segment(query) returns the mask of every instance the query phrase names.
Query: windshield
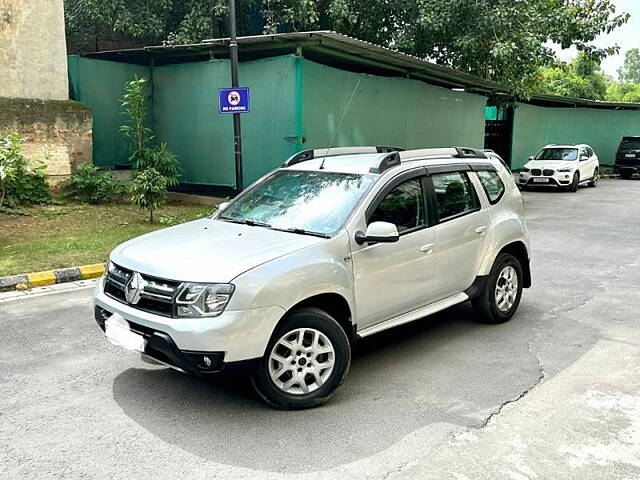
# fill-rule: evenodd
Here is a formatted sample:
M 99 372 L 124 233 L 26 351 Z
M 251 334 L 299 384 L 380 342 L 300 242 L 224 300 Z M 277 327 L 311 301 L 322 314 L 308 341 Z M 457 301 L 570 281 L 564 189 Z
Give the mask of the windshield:
M 355 207 L 375 181 L 376 177 L 369 175 L 349 174 L 315 171 L 278 170 L 269 176 L 225 209 L 218 218 L 222 220 L 252 223 L 277 229 L 294 230 L 298 233 L 315 233 L 329 236 L 337 232 L 344 224 Z
M 640 150 L 640 138 L 626 137 L 622 140 L 620 147 L 620 150 Z
M 575 148 L 546 148 L 541 150 L 535 158 L 535 160 L 541 160 L 572 161 L 577 160 L 578 154 L 578 150 Z

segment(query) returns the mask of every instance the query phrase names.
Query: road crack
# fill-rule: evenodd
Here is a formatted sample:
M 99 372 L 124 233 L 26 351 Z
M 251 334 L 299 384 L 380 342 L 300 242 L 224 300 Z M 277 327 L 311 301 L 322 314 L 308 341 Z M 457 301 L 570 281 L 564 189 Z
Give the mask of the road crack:
M 533 346 L 530 341 L 527 345 L 527 351 L 536 359 L 538 367 L 538 377 L 536 381 L 522 392 L 515 398 L 507 400 L 501 403 L 497 409 L 488 416 L 485 419 L 479 427 L 471 427 L 474 429 L 481 429 L 486 427 L 493 419 L 499 415 L 506 406 L 518 402 L 526 396 L 546 378 L 546 373 L 540 357 L 533 351 Z

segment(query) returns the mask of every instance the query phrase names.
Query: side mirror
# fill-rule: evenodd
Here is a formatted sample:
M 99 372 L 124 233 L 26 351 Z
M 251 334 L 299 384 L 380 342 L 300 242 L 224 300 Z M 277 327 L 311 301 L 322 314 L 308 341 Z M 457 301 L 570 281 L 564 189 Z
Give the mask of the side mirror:
M 580 157 L 580 161 L 585 161 L 589 160 L 590 157 L 588 155 L 584 155 Z
M 223 202 L 217 205 L 217 211 L 220 212 L 227 208 L 230 202 Z
M 379 222 L 374 222 L 368 225 L 366 233 L 359 231 L 355 233 L 355 240 L 357 244 L 361 245 L 365 243 L 391 243 L 399 241 L 399 234 L 396 225 L 388 222 L 377 221 Z
M 533 156 L 529 156 L 528 159 L 529 161 L 533 161 L 535 157 Z

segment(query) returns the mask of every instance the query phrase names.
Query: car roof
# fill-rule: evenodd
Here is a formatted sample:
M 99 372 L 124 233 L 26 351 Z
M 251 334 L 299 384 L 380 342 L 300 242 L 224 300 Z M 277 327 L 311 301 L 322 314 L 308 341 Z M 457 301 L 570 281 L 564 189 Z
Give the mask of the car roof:
M 327 156 L 320 156 L 295 163 L 291 166 L 283 165 L 285 169 L 308 171 L 322 171 L 338 173 L 367 174 L 381 176 L 389 172 L 394 174 L 399 172 L 417 167 L 426 166 L 485 164 L 496 165 L 500 161 L 489 157 L 479 150 L 465 149 L 470 153 L 462 157 L 457 157 L 459 151 L 456 147 L 446 148 L 422 149 L 380 153 L 352 153 Z M 382 169 L 378 168 L 384 163 L 385 159 L 397 154 L 399 161 Z
M 542 147 L 545 148 L 574 148 L 587 147 L 591 148 L 590 145 L 586 144 L 549 144 Z

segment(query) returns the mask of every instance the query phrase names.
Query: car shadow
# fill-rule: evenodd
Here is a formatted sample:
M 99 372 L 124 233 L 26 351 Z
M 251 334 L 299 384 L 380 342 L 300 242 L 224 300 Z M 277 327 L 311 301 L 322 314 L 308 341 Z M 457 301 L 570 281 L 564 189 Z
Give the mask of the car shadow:
M 355 351 L 350 372 L 345 383 L 329 403 L 320 408 L 302 411 L 280 411 L 270 407 L 257 398 L 246 378 L 219 377 L 212 380 L 202 380 L 168 369 L 153 367 L 128 369 L 116 377 L 113 384 L 113 397 L 126 414 L 153 434 L 171 444 L 208 460 L 241 467 L 284 472 L 324 469 L 358 460 L 387 448 L 409 433 L 432 424 L 444 422 L 464 427 L 479 426 L 488 412 L 506 400 L 515 398 L 538 378 L 537 361 L 527 353 L 528 322 L 518 316 L 505 325 L 490 326 L 473 323 L 470 305 L 463 304 L 431 317 L 364 339 Z

